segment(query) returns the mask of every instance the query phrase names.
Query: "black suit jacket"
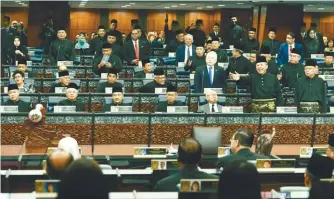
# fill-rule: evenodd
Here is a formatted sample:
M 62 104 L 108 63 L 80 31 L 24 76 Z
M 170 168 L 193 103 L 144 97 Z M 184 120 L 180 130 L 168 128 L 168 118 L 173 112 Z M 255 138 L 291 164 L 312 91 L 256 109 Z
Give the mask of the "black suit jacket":
M 257 154 L 252 152 L 248 149 L 245 148 L 240 150 L 237 153 L 226 156 L 218 160 L 217 167 L 218 168 L 224 167 L 225 166 L 234 160 L 241 159 L 249 160 L 264 159 L 268 159 L 268 157 L 263 155 Z
M 128 64 L 131 64 L 132 60 L 136 59 L 134 47 L 133 42 L 134 41 L 130 40 L 125 44 L 124 53 L 124 57 Z M 137 40 L 139 41 L 139 58 L 140 60 L 149 59 L 151 52 L 150 48 L 147 42 L 141 40 Z
M 209 174 L 198 170 L 197 165 L 186 165 L 180 172 L 158 181 L 154 189 L 154 191 L 161 192 L 175 192 L 179 191 L 177 187 L 177 184 L 179 184 L 181 179 L 217 179 L 218 177 L 219 176 Z
M 203 93 L 205 87 L 206 88 L 210 88 L 210 83 L 208 71 L 207 66 L 205 66 L 207 65 L 196 68 L 196 70 L 194 80 L 195 93 Z M 214 75 L 212 88 L 223 88 L 224 90 L 226 80 L 224 79 L 226 78 L 224 69 L 223 68 L 218 66 L 214 66 Z

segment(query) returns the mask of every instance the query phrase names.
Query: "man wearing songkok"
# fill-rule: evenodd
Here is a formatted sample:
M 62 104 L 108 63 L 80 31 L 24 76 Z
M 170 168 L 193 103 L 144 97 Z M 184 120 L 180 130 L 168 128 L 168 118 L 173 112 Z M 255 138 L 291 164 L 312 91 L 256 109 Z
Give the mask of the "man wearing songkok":
M 67 39 L 66 38 L 67 35 L 64 27 L 62 27 L 58 29 L 57 34 L 57 39 L 53 41 L 52 42 L 50 46 L 49 55 L 50 59 L 52 64 L 57 64 L 57 61 L 73 61 L 75 54 L 74 48 L 75 44 L 71 40 Z
M 228 57 L 226 51 L 225 51 L 222 49 L 220 49 L 220 42 L 218 37 L 212 37 L 212 50 L 216 52 L 217 54 L 217 63 L 224 62 L 228 62 Z
M 326 85 L 323 79 L 318 77 L 316 74 L 316 68 L 317 64 L 314 60 L 310 59 L 305 62 L 305 66 L 304 68 L 306 76 L 299 78 L 296 87 L 295 93 L 295 97 L 296 105 L 298 109 L 298 112 L 303 113 L 327 113 L 327 107 L 326 98 L 327 90 Z
M 122 87 L 124 86 L 119 82 L 117 82 L 117 77 L 118 71 L 116 69 L 112 68 L 110 68 L 107 72 L 107 81 L 99 83 L 99 84 L 96 90 L 97 93 L 105 93 L 105 89 L 108 88 L 117 86 Z
M 123 103 L 124 94 L 123 93 L 123 88 L 119 86 L 115 86 L 114 88 L 113 86 L 112 95 L 112 103 L 110 104 L 104 104 L 103 109 L 104 112 L 110 112 L 111 108 L 109 107 L 114 106 L 127 106 L 127 105 Z
M 268 64 L 268 71 L 266 71 L 270 74 L 277 75 L 280 73 L 278 64 L 276 62 L 276 56 L 275 54 L 271 54 L 270 51 L 269 47 L 268 47 L 265 46 L 261 48 L 260 54 L 263 56 L 265 56 Z
M 257 59 L 256 69 L 257 73 L 241 77 L 240 74 L 236 73 L 232 75 L 232 79 L 238 81 L 242 81 L 251 86 L 252 106 L 252 113 L 267 112 L 275 112 L 276 106 L 283 106 L 283 100 L 280 85 L 278 81 L 276 76 L 267 73 L 268 65 L 265 57 L 260 55 Z
M 176 87 L 170 84 L 170 85 L 167 86 L 167 90 L 166 94 L 167 100 L 159 103 L 157 107 L 157 112 L 167 112 L 167 106 L 182 106 L 182 102 L 177 100 L 176 99 L 178 95 Z
M 306 187 L 311 187 L 313 183 L 319 182 L 320 179 L 328 179 L 332 178 L 333 169 L 334 169 L 333 165 L 333 160 L 328 157 L 325 157 L 317 153 L 314 153 L 310 159 L 304 175 L 304 183 Z
M 275 39 L 276 37 L 276 28 L 269 28 L 268 39 L 263 40 L 263 41 L 261 45 L 261 50 L 265 47 L 267 47 L 269 49 L 269 53 L 267 54 L 276 55 L 278 53 L 280 46 L 281 42 L 280 41 Z
M 27 68 L 27 63 L 26 59 L 19 59 L 18 62 L 17 66 L 18 68 L 17 67 L 18 70 L 24 72 L 22 73 L 26 73 L 29 75 L 25 78 L 33 78 L 33 74 L 31 70 L 30 72 Z
M 69 84 L 71 79 L 69 75 L 69 71 L 67 70 L 63 71 L 58 72 L 59 79 L 59 83 L 57 83 L 51 86 L 50 91 L 48 92 L 52 93 L 55 93 L 55 88 L 60 87 L 68 87 Z
M 178 29 L 180 30 L 176 30 L 175 33 L 176 34 L 175 39 L 170 40 L 165 49 L 165 53 L 168 55 L 169 52 L 173 52 L 175 53 L 178 47 L 184 44 L 184 39 L 185 41 L 184 35 L 185 37 L 184 32 L 185 31 Z
M 122 62 L 118 56 L 113 54 L 112 48 L 110 43 L 105 42 L 105 43 L 102 44 L 102 55 L 98 56 L 95 57 L 93 63 L 92 69 L 95 74 L 100 76 L 102 72 L 103 73 L 107 73 L 108 69 L 113 68 L 118 70 L 119 71 L 121 70 L 122 66 Z
M 320 63 L 319 66 L 319 68 L 329 68 L 334 69 L 334 61 L 333 63 L 334 57 L 334 52 L 326 52 L 324 53 L 325 61 L 324 63 Z
M 102 43 L 106 42 L 106 31 L 105 26 L 101 25 L 99 26 L 98 27 L 98 36 L 91 40 L 89 44 L 90 44 L 90 50 L 92 54 L 93 54 L 97 53 L 100 49 Z
M 155 89 L 158 88 L 166 88 L 170 83 L 166 81 L 166 76 L 164 70 L 161 68 L 156 68 L 154 71 L 154 79 L 153 81 L 148 83 L 139 89 L 139 92 L 144 93 L 155 93 Z
M 78 111 L 83 112 L 85 109 L 85 105 L 82 101 L 77 99 L 78 95 L 78 87 L 75 83 L 71 83 L 67 86 L 66 95 L 67 99 L 61 101 L 56 105 L 63 106 L 76 106 L 76 111 Z
M 253 50 L 254 50 L 258 51 L 259 49 L 259 43 L 256 39 L 255 36 L 256 38 L 256 28 L 250 28 L 248 32 L 248 37 L 243 40 L 243 41 L 245 48 L 244 47 L 244 52 L 248 53 L 252 51 Z
M 193 35 L 194 43 L 195 46 L 200 45 L 204 46 L 205 44 L 206 35 L 204 31 L 203 30 L 203 20 L 199 19 L 197 19 L 195 23 L 195 28 L 191 29 L 189 28 L 193 27 L 194 23 L 192 23 L 188 28 L 187 26 L 186 32 L 192 35 Z
M 11 84 L 9 85 L 8 86 L 8 95 L 9 99 L 6 102 L 2 103 L 2 106 L 18 106 L 18 112 L 28 112 L 31 110 L 30 103 L 25 102 L 20 99 L 19 100 L 19 95 L 20 95 L 18 86 L 15 84 Z
M 196 54 L 189 57 L 186 63 L 185 62 L 184 70 L 186 71 L 190 71 L 191 73 L 195 72 L 197 67 L 202 66 L 206 64 L 205 59 L 205 50 L 203 46 L 196 46 Z
M 151 63 L 149 59 L 144 59 L 146 60 L 142 60 L 142 62 L 143 70 L 139 72 L 135 73 L 134 77 L 137 78 L 141 78 L 145 79 L 146 78 L 146 74 L 148 74 L 152 73 L 152 68 Z

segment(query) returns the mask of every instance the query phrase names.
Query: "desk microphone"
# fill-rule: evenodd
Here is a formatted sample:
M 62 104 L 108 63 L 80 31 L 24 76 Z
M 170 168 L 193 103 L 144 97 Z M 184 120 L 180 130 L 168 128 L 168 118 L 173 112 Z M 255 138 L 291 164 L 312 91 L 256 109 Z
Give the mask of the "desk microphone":
M 204 69 L 202 72 L 202 90 L 201 88 L 203 94 L 204 92 Z

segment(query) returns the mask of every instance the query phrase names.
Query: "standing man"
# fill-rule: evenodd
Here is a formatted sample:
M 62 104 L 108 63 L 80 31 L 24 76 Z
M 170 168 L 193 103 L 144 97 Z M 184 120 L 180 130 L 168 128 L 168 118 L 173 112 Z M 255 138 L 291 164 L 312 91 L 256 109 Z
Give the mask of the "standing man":
M 219 42 L 222 42 L 222 35 L 220 31 L 220 27 L 219 23 L 215 23 L 213 27 L 213 31 L 209 33 L 209 37 L 212 38 L 217 37 L 219 40 Z
M 195 28 L 191 29 L 190 28 L 194 26 L 194 23 L 192 23 L 188 28 L 187 26 L 186 32 L 192 35 L 193 35 L 194 44 L 195 46 L 200 45 L 204 46 L 205 45 L 206 35 L 204 31 L 202 30 L 203 28 L 203 20 L 199 19 L 197 19 L 195 23 Z
M 196 55 L 190 56 L 185 64 L 184 69 L 186 71 L 190 71 L 192 73 L 196 71 L 196 68 L 202 66 L 206 64 L 205 60 L 204 47 L 202 46 L 197 46 L 196 49 Z
M 90 50 L 92 54 L 98 54 L 97 52 L 100 50 L 101 44 L 105 42 L 106 40 L 106 36 L 105 38 L 106 32 L 105 26 L 101 25 L 98 28 L 98 36 L 91 40 L 89 44 L 90 46 Z
M 216 65 L 217 61 L 217 54 L 212 51 L 207 54 L 206 59 L 206 65 L 199 67 L 196 68 L 196 70 L 194 80 L 195 93 L 202 93 L 204 92 L 204 88 L 221 88 L 224 90 L 226 75 L 225 77 L 225 72 L 223 68 Z
M 118 56 L 113 54 L 112 48 L 110 43 L 105 42 L 105 43 L 102 44 L 102 55 L 97 56 L 95 57 L 94 58 L 92 69 L 95 74 L 100 76 L 102 72 L 103 73 L 107 73 L 108 71 L 108 69 L 113 68 L 119 71 L 121 70 L 122 66 L 122 62 Z
M 176 65 L 178 65 L 178 62 L 182 62 L 186 63 L 189 57 L 192 57 L 190 56 L 195 55 L 196 48 L 197 47 L 193 45 L 193 36 L 189 34 L 188 33 L 185 37 L 185 44 L 178 47 L 176 51 Z
M 316 69 L 317 63 L 311 59 L 306 61 L 304 69 L 306 76 L 299 78 L 297 84 L 295 92 L 296 102 L 297 107 L 299 113 L 327 113 L 327 108 L 326 98 L 327 90 L 326 85 L 323 79 L 319 78 L 316 74 Z
M 171 26 L 171 30 L 169 30 L 168 23 L 168 14 L 166 14 L 165 24 L 164 28 L 165 36 L 165 44 L 169 44 L 171 40 L 175 40 L 176 36 L 176 30 L 180 29 L 179 28 L 179 22 L 175 20 L 173 20 Z
M 228 45 L 236 45 L 240 44 L 242 37 L 243 39 L 244 33 L 243 35 L 244 31 L 243 28 L 237 24 L 238 19 L 237 18 L 236 16 L 231 16 L 230 19 L 231 24 L 230 27 L 228 35 L 229 40 L 228 41 Z
M 168 53 L 172 52 L 176 52 L 177 48 L 182 45 L 184 44 L 185 37 L 184 34 L 183 30 L 179 30 L 181 29 L 175 31 L 176 36 L 175 39 L 171 39 L 167 45 L 165 49 L 165 52 L 168 56 Z
M 110 25 L 108 31 L 107 30 L 108 36 L 112 31 L 112 33 L 116 38 L 115 42 L 117 42 L 115 43 L 121 46 L 122 44 L 122 33 L 118 30 L 117 29 L 118 21 L 116 19 L 112 19 L 110 23 Z
M 245 38 L 244 41 L 244 51 L 247 53 L 251 52 L 253 50 L 258 51 L 259 49 L 259 43 L 256 39 L 255 36 L 256 38 L 256 28 L 250 28 L 248 32 L 248 38 Z
M 250 72 L 251 72 L 252 65 L 251 64 L 249 60 L 244 56 L 243 55 L 243 50 L 240 48 L 243 48 L 239 45 L 235 45 L 233 50 L 232 51 L 232 56 L 229 62 L 227 70 L 227 75 L 231 74 L 236 72 L 240 74 L 246 74 Z
M 16 29 L 11 27 L 10 24 L 10 17 L 8 16 L 4 16 L 3 19 L 3 28 L 1 28 L 1 63 L 6 63 L 8 59 L 7 60 L 6 54 L 7 54 L 9 49 L 13 46 L 14 37 L 19 35 Z
M 251 86 L 252 106 L 252 113 L 257 113 L 264 112 L 266 113 L 271 112 L 275 112 L 276 106 L 283 106 L 283 99 L 279 82 L 276 76 L 267 73 L 268 65 L 265 57 L 260 55 L 257 59 L 256 69 L 257 73 L 249 75 L 244 77 L 240 77 L 240 74 L 236 73 L 231 75 L 231 79 L 238 81 L 242 81 L 246 84 Z
M 228 62 L 228 57 L 226 51 L 225 51 L 222 49 L 220 49 L 220 45 L 219 38 L 217 37 L 212 37 L 212 51 L 215 51 L 217 54 L 217 63 L 226 62 Z
M 51 43 L 49 52 L 49 56 L 52 64 L 57 64 L 57 61 L 73 61 L 75 54 L 75 53 L 74 49 L 75 45 L 71 40 L 67 39 L 66 38 L 67 34 L 65 29 L 66 28 L 62 27 L 58 29 L 57 34 L 58 39 L 55 40 Z
M 261 50 L 260 50 L 261 52 L 263 48 L 269 48 L 269 50 L 270 54 L 275 55 L 278 53 L 280 46 L 280 41 L 276 40 L 276 28 L 270 28 L 269 31 L 268 35 L 268 39 L 263 40 L 263 41 L 261 45 Z
M 289 32 L 286 37 L 286 43 L 281 44 L 278 52 L 277 59 L 278 64 L 281 66 L 288 63 L 290 60 L 291 56 L 290 56 L 292 51 L 294 48 L 298 51 L 302 53 L 300 55 L 301 57 L 299 61 L 301 63 L 305 62 L 304 61 L 304 52 L 303 47 L 301 44 L 295 43 L 295 34 L 291 32 Z
M 131 33 L 131 40 L 127 42 L 124 48 L 124 57 L 128 64 L 131 65 L 138 65 L 139 61 L 146 59 L 149 59 L 151 52 L 150 48 L 147 42 L 140 40 L 139 39 L 138 31 L 137 29 L 133 29 Z

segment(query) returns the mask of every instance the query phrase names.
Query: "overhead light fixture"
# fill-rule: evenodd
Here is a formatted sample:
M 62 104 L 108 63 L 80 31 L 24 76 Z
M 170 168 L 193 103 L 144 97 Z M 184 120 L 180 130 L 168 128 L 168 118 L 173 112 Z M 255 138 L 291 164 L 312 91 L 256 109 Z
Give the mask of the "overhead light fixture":
M 135 3 L 128 3 L 131 5 L 135 5 Z
M 245 3 L 239 2 L 236 4 L 241 5 Z
M 187 4 L 180 4 L 180 6 L 185 6 Z
M 306 6 L 312 7 L 315 5 L 308 5 Z
M 123 5 L 126 7 L 132 6 L 130 5 Z
M 175 5 L 172 5 L 171 7 L 175 7 L 174 8 L 179 6 Z
M 197 7 L 197 9 L 202 9 L 202 7 Z
M 22 2 L 19 0 L 14 1 L 17 3 L 18 3 Z
M 164 7 L 165 9 L 169 9 L 171 7 Z
M 318 10 L 324 10 L 326 8 L 318 8 Z
M 217 6 L 223 7 L 226 5 L 221 5 L 223 4 Z
M 126 6 L 121 6 L 122 8 L 126 8 Z
M 90 1 L 88 0 L 82 0 L 80 1 L 86 2 Z
M 213 8 L 213 6 L 206 6 L 206 8 Z
M 25 3 L 20 2 L 19 4 L 23 5 Z

